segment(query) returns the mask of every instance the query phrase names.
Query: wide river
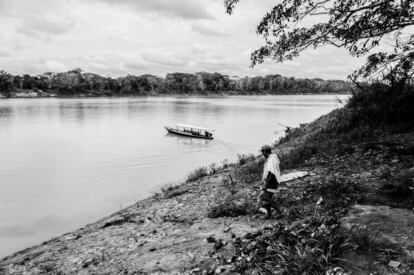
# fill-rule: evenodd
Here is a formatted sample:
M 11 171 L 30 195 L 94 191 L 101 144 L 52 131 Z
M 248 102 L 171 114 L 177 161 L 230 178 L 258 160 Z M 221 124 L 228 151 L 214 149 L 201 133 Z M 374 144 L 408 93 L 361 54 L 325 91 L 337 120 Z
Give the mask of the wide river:
M 133 203 L 159 190 L 161 185 L 183 181 L 188 173 L 198 167 L 220 162 L 224 160 L 235 161 L 238 153 L 258 153 L 261 144 L 275 142 L 283 133 L 283 128 L 279 123 L 291 126 L 309 122 L 341 105 L 338 100 L 347 96 L 327 95 L 293 95 L 288 96 L 236 96 L 215 98 L 209 97 L 112 98 L 58 99 L 22 99 L 0 100 L 0 258 L 16 251 L 85 225 Z M 175 136 L 166 133 L 164 126 L 173 125 L 178 122 L 214 128 L 214 140 L 209 141 Z

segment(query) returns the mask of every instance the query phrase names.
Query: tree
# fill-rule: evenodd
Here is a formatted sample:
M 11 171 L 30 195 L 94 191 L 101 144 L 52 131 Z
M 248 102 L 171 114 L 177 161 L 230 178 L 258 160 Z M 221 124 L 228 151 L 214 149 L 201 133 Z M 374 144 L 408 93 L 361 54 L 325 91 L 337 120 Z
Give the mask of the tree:
M 0 92 L 5 94 L 8 98 L 10 96 L 10 92 L 12 89 L 13 82 L 13 78 L 11 74 L 7 73 L 6 71 L 0 70 Z
M 413 33 L 407 35 L 403 32 L 414 25 L 414 0 L 284 0 L 280 3 L 275 5 L 263 18 L 257 27 L 257 33 L 264 37 L 264 45 L 251 54 L 252 67 L 263 62 L 265 58 L 270 58 L 278 62 L 293 59 L 306 49 L 329 45 L 346 48 L 354 56 L 362 56 L 379 46 L 385 37 L 394 36 L 394 44 L 392 49 L 372 54 L 368 57 L 367 64 L 353 74 L 353 78 L 366 77 L 387 70 L 393 75 L 397 74 L 401 77 L 408 79 L 414 74 L 413 64 L 414 60 L 414 37 Z M 239 0 L 224 0 L 227 13 L 231 14 Z M 319 22 L 306 26 L 305 22 L 314 22 L 315 17 Z

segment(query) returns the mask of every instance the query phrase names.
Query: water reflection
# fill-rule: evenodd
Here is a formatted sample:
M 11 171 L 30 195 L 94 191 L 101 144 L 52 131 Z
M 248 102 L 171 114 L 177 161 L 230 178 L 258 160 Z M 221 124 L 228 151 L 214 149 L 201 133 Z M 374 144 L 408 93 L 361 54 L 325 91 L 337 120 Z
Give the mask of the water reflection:
M 10 107 L 6 106 L 2 107 L 0 107 L 0 119 L 6 119 L 12 117 L 13 111 L 14 110 Z
M 176 143 L 179 145 L 190 146 L 196 148 L 200 148 L 209 147 L 212 143 L 213 140 L 202 139 L 198 138 L 186 137 L 181 137 L 173 134 L 167 133 L 165 136 L 168 138 L 175 139 Z

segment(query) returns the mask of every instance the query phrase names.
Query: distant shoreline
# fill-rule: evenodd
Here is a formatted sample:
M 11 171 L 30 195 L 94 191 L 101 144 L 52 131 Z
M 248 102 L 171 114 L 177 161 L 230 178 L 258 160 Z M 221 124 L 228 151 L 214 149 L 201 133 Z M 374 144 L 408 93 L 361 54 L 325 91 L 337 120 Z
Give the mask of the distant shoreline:
M 106 77 L 91 73 L 84 72 L 80 69 L 75 69 L 67 72 L 55 73 L 50 72 L 37 75 L 13 75 L 1 70 L 0 77 L 0 97 L 12 98 L 57 97 L 92 97 L 115 96 L 134 96 L 195 95 L 199 96 L 220 95 L 301 94 L 331 94 L 349 93 L 353 87 L 352 83 L 342 80 L 325 80 L 318 78 L 303 78 L 288 77 L 277 74 L 273 74 L 264 76 L 248 77 L 229 76 L 218 73 L 199 72 L 194 74 L 188 73 L 170 73 L 163 77 L 148 74 L 140 75 L 129 75 L 116 78 Z
M 7 96 L 0 93 L 0 99 L 22 99 L 45 98 L 132 98 L 155 97 L 215 97 L 238 96 L 255 96 L 290 95 L 343 95 L 350 94 L 350 92 L 320 93 L 277 93 L 279 94 L 260 92 L 250 92 L 244 93 L 232 92 L 210 93 L 182 93 L 160 94 L 133 95 L 129 94 L 123 95 L 114 95 L 104 94 L 100 95 L 94 94 L 87 94 L 65 95 L 61 95 L 49 93 L 41 93 L 31 90 L 26 90 L 21 92 L 13 93 Z

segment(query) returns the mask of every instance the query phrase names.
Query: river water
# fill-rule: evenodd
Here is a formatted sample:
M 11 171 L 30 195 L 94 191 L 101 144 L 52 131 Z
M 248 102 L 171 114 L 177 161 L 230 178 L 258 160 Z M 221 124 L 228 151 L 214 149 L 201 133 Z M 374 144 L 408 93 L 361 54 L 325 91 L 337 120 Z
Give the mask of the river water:
M 0 100 L 0 257 L 4 256 L 92 222 L 154 193 L 164 184 L 182 182 L 188 173 L 195 168 L 224 160 L 235 161 L 238 153 L 258 153 L 258 148 L 265 143 L 271 143 L 283 134 L 283 127 L 277 123 L 293 126 L 310 121 L 342 105 L 337 101 L 347 96 L 325 95 L 291 95 L 287 96 L 236 96 L 215 98 L 207 97 L 114 98 L 56 99 L 22 99 Z M 213 141 L 174 136 L 166 133 L 164 126 L 173 125 L 178 122 L 199 125 L 216 129 Z

